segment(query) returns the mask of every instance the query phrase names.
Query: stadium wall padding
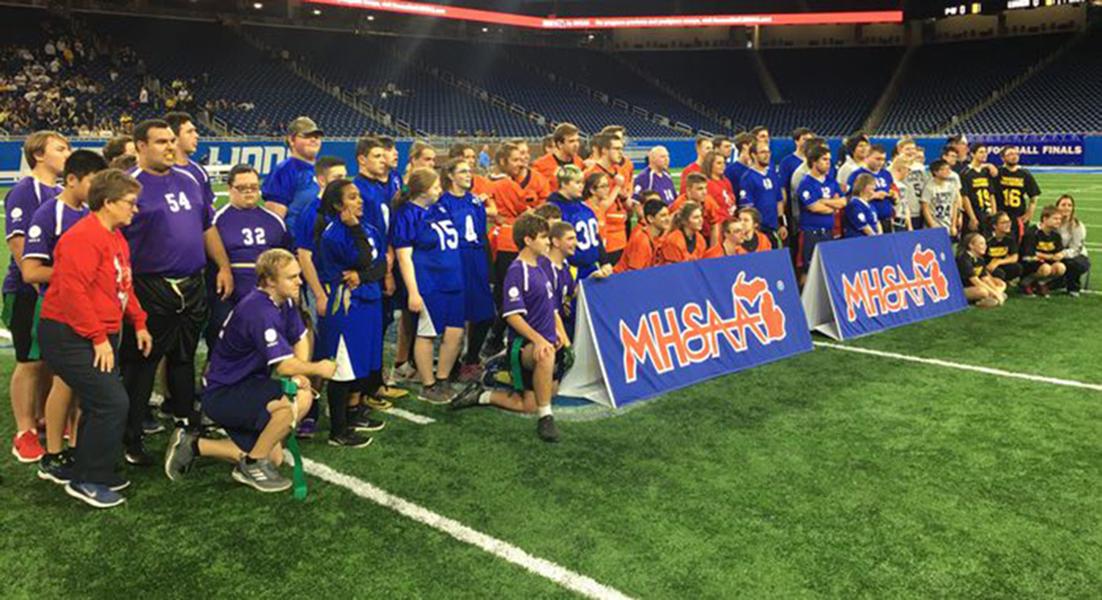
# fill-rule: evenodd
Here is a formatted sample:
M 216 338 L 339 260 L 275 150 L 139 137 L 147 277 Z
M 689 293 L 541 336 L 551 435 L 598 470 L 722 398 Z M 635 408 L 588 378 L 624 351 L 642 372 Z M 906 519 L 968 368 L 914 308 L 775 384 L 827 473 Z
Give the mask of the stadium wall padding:
M 205 164 L 233 164 L 247 161 L 264 174 L 287 156 L 287 147 L 277 140 L 267 139 L 201 141 L 195 158 Z M 645 165 L 647 152 L 654 146 L 663 145 L 669 150 L 673 168 L 683 167 L 695 159 L 693 139 L 678 138 L 674 139 L 630 139 L 626 154 L 640 169 Z M 0 180 L 12 179 L 19 172 L 25 171 L 26 165 L 22 155 L 22 140 L 0 141 Z M 350 172 L 355 172 L 355 141 L 348 139 L 324 141 L 321 154 L 341 156 L 348 164 Z M 1102 134 L 1083 137 L 1083 166 L 1102 166 Z M 928 161 L 939 155 L 946 138 L 917 138 L 918 143 L 925 148 Z M 786 138 L 775 138 L 772 143 L 774 157 L 783 157 L 793 152 L 794 142 Z M 74 147 L 100 148 L 106 142 L 102 139 L 79 139 L 73 141 Z M 411 140 L 398 141 L 401 165 L 406 163 Z M 898 138 L 873 138 L 874 143 L 881 143 L 890 148 Z M 841 138 L 829 138 L 832 151 L 837 153 L 841 145 Z

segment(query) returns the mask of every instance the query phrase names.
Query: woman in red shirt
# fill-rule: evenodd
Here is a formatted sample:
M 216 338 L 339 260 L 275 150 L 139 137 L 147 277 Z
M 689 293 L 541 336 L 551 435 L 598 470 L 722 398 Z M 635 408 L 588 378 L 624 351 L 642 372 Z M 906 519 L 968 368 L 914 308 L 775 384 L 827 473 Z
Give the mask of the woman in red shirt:
M 70 228 L 60 239 L 55 249 L 53 275 L 43 304 L 38 332 L 43 355 L 50 367 L 82 400 L 80 431 L 73 468 L 67 473 L 53 473 L 50 478 L 65 485 L 67 494 L 98 508 L 117 506 L 126 500 L 118 492 L 130 483 L 113 472 L 121 452 L 129 405 L 129 399 L 119 376 L 115 355 L 124 318 L 134 325 L 139 349 L 147 356 L 152 348 L 152 339 L 146 327 L 146 315 L 133 291 L 129 246 L 118 228 L 129 225 L 135 213 L 140 184 L 120 170 L 109 169 L 97 173 L 90 183 L 88 205 L 92 213 Z
M 728 217 L 735 215 L 737 208 L 737 201 L 730 180 L 725 176 L 726 160 L 719 152 L 709 152 L 705 156 L 702 172 L 708 180 L 707 188 L 709 197 L 715 200 Z M 713 242 L 718 244 L 718 239 Z

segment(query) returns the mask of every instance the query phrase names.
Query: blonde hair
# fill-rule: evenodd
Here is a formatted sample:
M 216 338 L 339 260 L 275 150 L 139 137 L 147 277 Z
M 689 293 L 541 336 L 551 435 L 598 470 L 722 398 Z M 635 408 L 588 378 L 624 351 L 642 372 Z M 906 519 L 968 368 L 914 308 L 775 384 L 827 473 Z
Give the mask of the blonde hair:
M 255 267 L 257 275 L 257 287 L 262 288 L 271 283 L 274 283 L 277 279 L 281 270 L 289 264 L 296 260 L 294 256 L 287 250 L 280 248 L 276 248 L 265 251 L 257 258 Z
M 30 134 L 26 139 L 24 145 L 24 155 L 28 164 L 32 169 L 36 167 L 37 163 L 36 155 L 40 153 L 44 153 L 48 144 L 51 139 L 57 139 L 67 144 L 69 143 L 66 137 L 55 131 L 49 130 L 42 130 Z

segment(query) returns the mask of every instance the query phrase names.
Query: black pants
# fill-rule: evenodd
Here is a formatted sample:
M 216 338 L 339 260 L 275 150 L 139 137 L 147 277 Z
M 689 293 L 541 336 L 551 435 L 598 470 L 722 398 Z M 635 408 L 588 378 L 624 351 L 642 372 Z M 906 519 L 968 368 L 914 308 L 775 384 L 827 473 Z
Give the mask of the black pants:
M 137 349 L 135 333 L 131 325 L 124 326 L 121 353 L 121 368 L 124 384 L 131 400 L 126 431 L 127 448 L 140 444 L 143 436 L 142 423 L 149 415 L 149 400 L 153 390 L 158 364 L 163 357 L 166 361 L 166 384 L 171 404 L 168 408 L 176 419 L 185 419 L 192 425 L 198 425 L 195 382 L 195 356 L 199 340 L 208 316 L 208 310 L 204 280 L 201 273 L 176 283 L 160 277 L 150 276 L 137 277 L 134 281 L 135 294 L 148 314 L 148 329 L 153 339 L 153 350 L 147 358 Z
M 102 372 L 94 366 L 95 354 L 91 340 L 80 336 L 67 324 L 45 319 L 39 322 L 38 333 L 42 342 L 42 352 L 51 369 L 72 389 L 75 396 L 81 398 L 80 434 L 75 452 L 74 482 L 106 484 L 113 478 L 116 463 L 122 452 L 123 433 L 126 426 L 129 401 L 124 387 L 119 377 L 118 366 L 109 372 Z M 113 348 L 118 348 L 120 335 L 116 333 L 108 337 Z
M 1018 263 L 1007 263 L 995 269 L 992 274 L 995 277 L 1005 282 L 1008 282 L 1020 278 L 1023 272 L 1022 264 Z
M 1081 277 L 1090 270 L 1090 262 L 1089 257 L 1080 255 L 1072 258 L 1068 258 L 1063 260 L 1067 270 L 1065 276 L 1066 287 L 1069 292 L 1081 290 Z
M 495 320 L 492 332 L 492 337 L 493 343 L 501 343 L 504 339 L 505 321 L 500 315 L 502 314 L 503 300 L 503 290 L 505 277 L 509 266 L 518 256 L 518 252 L 507 252 L 499 251 L 493 264 L 493 295 L 498 317 Z

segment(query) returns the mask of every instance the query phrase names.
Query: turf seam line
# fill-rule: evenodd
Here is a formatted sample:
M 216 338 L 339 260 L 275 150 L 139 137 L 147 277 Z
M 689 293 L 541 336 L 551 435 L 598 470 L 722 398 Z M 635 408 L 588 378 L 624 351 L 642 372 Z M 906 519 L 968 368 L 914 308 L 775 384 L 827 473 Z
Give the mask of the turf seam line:
M 393 408 L 383 409 L 381 412 L 404 419 L 419 425 L 427 425 L 435 423 L 435 419 L 399 408 L 391 407 Z
M 417 504 L 394 495 L 374 485 L 354 477 L 341 473 L 322 463 L 303 458 L 306 473 L 332 484 L 347 489 L 358 496 L 395 511 L 402 515 L 446 534 L 462 542 L 470 544 L 553 582 L 571 591 L 596 600 L 630 600 L 630 597 L 615 589 L 547 560 L 534 556 L 511 544 L 475 530 L 459 522 L 433 512 Z
M 864 354 L 962 370 L 976 372 L 991 375 L 1021 379 L 1041 383 L 1093 390 L 1102 392 L 1102 385 L 1042 376 L 1018 373 L 993 368 L 970 365 L 937 359 L 928 358 L 843 345 L 826 342 L 813 342 L 816 346 Z

